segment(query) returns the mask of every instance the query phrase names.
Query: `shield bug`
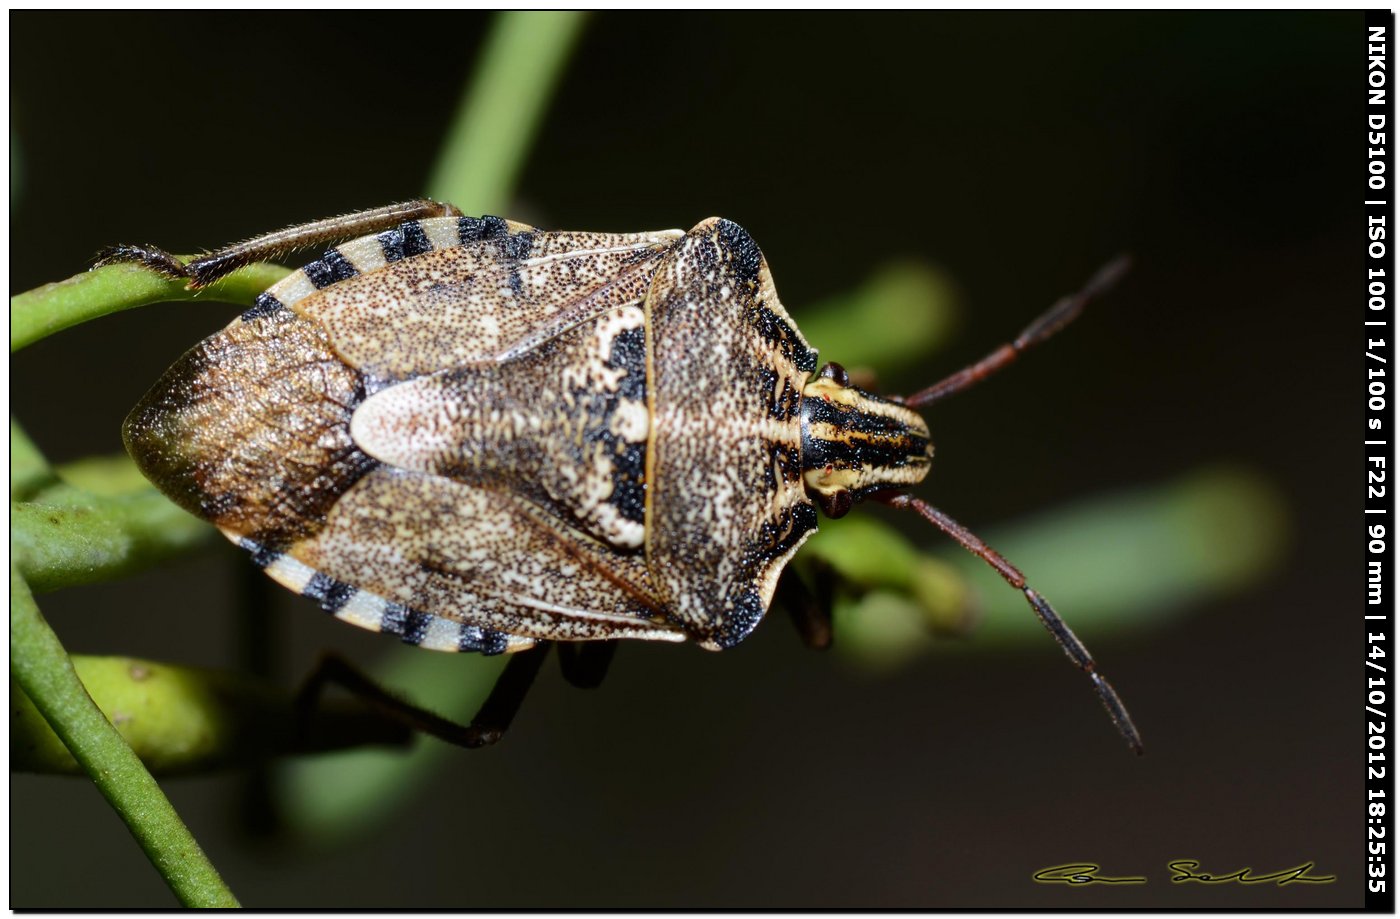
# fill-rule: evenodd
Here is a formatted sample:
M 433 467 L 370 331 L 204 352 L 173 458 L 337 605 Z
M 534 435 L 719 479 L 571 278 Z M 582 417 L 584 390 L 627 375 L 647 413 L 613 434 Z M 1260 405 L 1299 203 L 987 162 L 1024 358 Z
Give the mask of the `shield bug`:
M 910 397 L 880 397 L 853 386 L 841 366 L 818 360 L 778 300 L 770 270 L 753 239 L 735 223 L 711 218 L 690 230 L 619 234 L 545 231 L 494 217 L 468 218 L 449 205 L 418 201 L 298 226 L 236 244 L 186 264 L 154 247 L 117 247 L 98 262 L 135 261 L 200 287 L 254 261 L 348 238 L 258 296 L 253 307 L 182 357 L 136 406 L 123 427 L 126 446 L 146 476 L 182 507 L 213 522 L 274 579 L 346 621 L 433 650 L 516 654 L 481 713 L 467 729 L 424 715 L 426 729 L 469 746 L 492 741 L 505 729 L 551 641 L 578 682 L 595 682 L 614 639 L 691 642 L 716 651 L 740 643 L 766 614 L 784 566 L 825 515 L 839 517 L 864 498 L 915 512 L 983 559 L 1018 590 L 1075 665 L 1088 675 L 1119 732 L 1135 751 L 1142 746 L 1127 711 L 1080 641 L 1016 568 L 943 512 L 904 492 L 927 475 L 934 447 L 919 409 L 985 379 L 1072 320 L 1124 267 L 1116 262 L 985 359 Z M 343 669 L 331 675 L 374 696 L 374 687 Z

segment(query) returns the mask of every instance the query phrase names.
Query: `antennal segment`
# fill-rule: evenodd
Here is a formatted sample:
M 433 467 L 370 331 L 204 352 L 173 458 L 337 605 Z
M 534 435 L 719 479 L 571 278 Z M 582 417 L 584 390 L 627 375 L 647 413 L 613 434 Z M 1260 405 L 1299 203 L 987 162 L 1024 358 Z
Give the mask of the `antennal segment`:
M 1050 337 L 1076 318 L 1090 301 L 1100 296 L 1117 283 L 1130 267 L 1131 258 L 1123 254 L 1101 268 L 1080 292 L 1062 298 L 1029 325 L 1012 343 L 1004 344 L 982 360 L 902 400 L 909 407 L 917 408 L 927 405 L 972 386 L 1010 364 L 1025 351 Z
M 1099 697 L 1120 735 L 1137 754 L 1143 754 L 1143 744 L 1139 733 L 1120 698 L 1109 682 L 1097 672 L 1096 663 L 1084 645 L 1044 598 L 1029 587 L 1023 574 L 1003 557 L 974 534 L 938 509 L 911 495 L 899 494 L 880 496 L 880 500 L 892 507 L 912 510 L 961 544 L 966 549 L 988 563 L 1010 584 L 1024 594 L 1036 615 L 1075 665 L 1089 676 Z

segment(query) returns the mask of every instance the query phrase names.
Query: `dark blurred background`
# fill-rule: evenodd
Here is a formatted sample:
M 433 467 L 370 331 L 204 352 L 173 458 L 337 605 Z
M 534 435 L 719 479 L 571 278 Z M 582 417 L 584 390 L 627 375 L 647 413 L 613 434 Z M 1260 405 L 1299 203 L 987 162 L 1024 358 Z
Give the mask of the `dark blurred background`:
M 953 339 L 923 369 L 880 380 L 905 392 L 979 357 L 1118 251 L 1132 250 L 1138 266 L 1111 301 L 1001 378 L 930 413 L 939 456 L 923 494 L 977 530 L 1112 489 L 1168 482 L 1206 462 L 1228 462 L 1267 481 L 1286 503 L 1288 553 L 1269 575 L 1160 625 L 1085 636 L 1133 709 L 1150 749 L 1141 760 L 1122 750 L 1082 682 L 1050 643 L 979 652 L 976 641 L 879 676 L 803 648 L 779 616 L 732 653 L 625 645 L 599 692 L 574 692 L 548 667 L 507 741 L 490 751 L 458 752 L 375 829 L 317 847 L 250 830 L 247 779 L 237 773 L 162 783 L 241 901 L 250 906 L 1343 907 L 1362 903 L 1361 616 L 1359 319 L 1362 21 L 1361 13 L 984 13 L 945 14 L 599 15 L 589 21 L 522 174 L 510 216 L 552 227 L 610 230 L 686 227 L 714 213 L 740 221 L 762 245 L 789 311 L 856 285 L 889 258 L 926 259 L 955 281 L 963 311 Z M 473 14 L 277 14 L 11 14 L 12 292 L 75 274 L 103 244 L 150 241 L 184 253 L 299 221 L 419 195 L 490 20 Z M 12 411 L 53 461 L 120 451 L 119 420 L 171 360 L 234 313 L 213 304 L 143 308 L 70 330 L 13 356 Z M 243 558 L 226 548 L 133 579 L 38 598 L 69 650 L 241 668 Z M 174 905 L 115 815 L 84 779 L 11 778 L 11 907 Z M 327 649 L 370 660 L 385 643 L 276 594 L 274 665 L 289 686 Z M 1188 856 L 1217 873 L 1315 863 L 1327 885 L 1172 886 L 1165 863 Z M 1074 889 L 1033 884 L 1034 870 L 1085 859 L 1148 885 Z

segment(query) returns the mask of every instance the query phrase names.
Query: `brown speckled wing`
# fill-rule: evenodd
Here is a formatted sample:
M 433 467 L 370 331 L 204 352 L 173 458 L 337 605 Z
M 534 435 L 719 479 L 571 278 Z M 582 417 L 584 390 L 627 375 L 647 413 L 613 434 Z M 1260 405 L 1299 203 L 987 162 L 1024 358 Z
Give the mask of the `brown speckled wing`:
M 366 453 L 350 434 L 354 412 L 366 403 L 363 376 L 336 357 L 325 330 L 285 308 L 248 313 L 180 358 L 134 409 L 123 430 L 129 450 L 147 476 L 181 505 L 216 524 L 279 583 L 316 601 L 340 619 L 432 650 L 496 652 L 521 650 L 541 638 L 579 639 L 625 637 L 680 641 L 686 634 L 664 621 L 640 552 L 619 552 L 512 489 L 526 481 L 516 476 L 470 484 L 389 465 Z M 639 339 L 640 309 L 635 316 L 612 325 Z M 609 326 L 606 316 L 581 327 L 599 333 Z M 551 345 L 537 350 L 544 361 Z
M 621 305 L 577 324 L 530 350 L 504 361 L 476 364 L 394 384 L 369 397 L 355 412 L 350 431 L 357 446 L 376 459 L 398 468 L 434 473 L 462 482 L 516 493 L 557 514 L 561 526 L 582 529 L 622 550 L 637 551 L 643 544 L 644 464 L 650 420 L 646 403 L 644 314 L 640 305 Z
M 639 303 L 644 296 L 657 260 L 681 234 L 677 231 L 625 234 L 547 232 L 496 218 L 436 218 L 416 222 L 417 243 L 406 241 L 404 228 L 345 243 L 268 290 L 277 301 L 326 329 L 337 351 L 349 364 L 377 380 L 400 380 L 479 362 L 503 360 L 537 346 L 577 322 L 622 303 Z
M 577 531 L 564 528 L 537 506 L 511 494 L 430 475 L 381 466 L 364 477 L 335 503 L 318 533 L 289 547 L 286 554 L 315 571 L 400 607 L 449 621 L 477 625 L 525 639 L 590 640 L 616 637 L 684 641 L 684 633 L 664 622 L 646 586 L 647 576 L 641 557 L 623 555 Z M 355 623 L 374 629 L 380 610 L 369 607 L 369 620 Z
M 705 647 L 724 648 L 740 642 L 764 615 L 783 565 L 816 526 L 816 512 L 801 483 L 799 407 L 802 386 L 816 367 L 816 357 L 779 303 L 768 267 L 752 237 L 731 221 L 711 219 L 695 227 L 668 253 L 657 270 L 647 301 L 652 419 L 647 472 L 646 556 L 656 590 L 676 620 Z

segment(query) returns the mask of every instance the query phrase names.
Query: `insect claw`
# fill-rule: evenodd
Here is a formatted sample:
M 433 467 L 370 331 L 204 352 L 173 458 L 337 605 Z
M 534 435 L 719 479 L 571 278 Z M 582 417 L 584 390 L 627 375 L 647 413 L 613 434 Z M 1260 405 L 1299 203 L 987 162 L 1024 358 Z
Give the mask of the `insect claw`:
M 504 730 L 499 728 L 480 728 L 474 725 L 469 730 L 469 732 L 462 745 L 467 748 L 474 749 L 494 745 L 504 736 Z
M 115 245 L 101 249 L 96 255 L 93 264 L 93 269 L 116 264 L 137 264 L 172 280 L 190 280 L 191 276 L 186 266 L 175 257 L 161 248 L 151 245 L 142 246 L 134 245 Z

